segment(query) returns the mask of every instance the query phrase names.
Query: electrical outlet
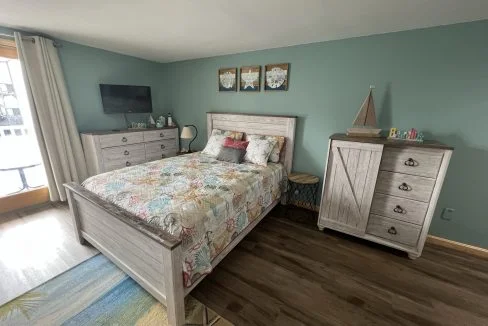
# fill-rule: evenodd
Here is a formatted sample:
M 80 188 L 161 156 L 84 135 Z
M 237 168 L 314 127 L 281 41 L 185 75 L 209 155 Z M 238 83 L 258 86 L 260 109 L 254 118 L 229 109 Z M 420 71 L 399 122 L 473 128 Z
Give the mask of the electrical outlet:
M 451 208 L 444 208 L 442 211 L 440 218 L 447 221 L 451 221 L 453 216 L 453 214 L 451 213 L 455 212 L 455 209 Z

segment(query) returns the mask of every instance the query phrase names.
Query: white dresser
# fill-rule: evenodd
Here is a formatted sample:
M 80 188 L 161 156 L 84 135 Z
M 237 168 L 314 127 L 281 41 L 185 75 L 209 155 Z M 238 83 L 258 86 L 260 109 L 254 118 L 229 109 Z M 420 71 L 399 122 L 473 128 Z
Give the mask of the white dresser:
M 167 127 L 169 128 L 136 130 L 106 131 L 86 133 L 82 133 L 81 137 L 85 154 L 88 170 L 90 176 L 117 169 L 163 158 L 171 157 L 176 155 L 179 149 L 178 128 L 174 127 Z
M 436 142 L 412 143 L 405 141 L 391 141 L 383 139 L 349 137 L 342 134 L 331 135 L 318 223 L 319 229 L 329 228 L 408 252 L 410 258 L 414 259 L 420 256 L 424 245 L 449 163 L 453 148 Z

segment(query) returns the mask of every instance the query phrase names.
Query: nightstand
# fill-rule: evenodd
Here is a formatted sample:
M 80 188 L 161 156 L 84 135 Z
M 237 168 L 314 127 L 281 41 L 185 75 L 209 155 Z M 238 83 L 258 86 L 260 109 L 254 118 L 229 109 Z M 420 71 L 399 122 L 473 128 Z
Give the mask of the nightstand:
M 319 186 L 319 177 L 312 175 L 304 173 L 291 173 L 288 177 L 288 203 L 297 206 L 316 211 L 317 209 L 316 202 L 317 198 L 317 194 Z

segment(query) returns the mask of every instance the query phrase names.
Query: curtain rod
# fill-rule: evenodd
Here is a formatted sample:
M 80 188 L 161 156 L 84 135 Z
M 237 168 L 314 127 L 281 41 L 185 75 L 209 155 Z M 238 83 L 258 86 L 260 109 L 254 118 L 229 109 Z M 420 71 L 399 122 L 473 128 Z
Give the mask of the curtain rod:
M 63 46 L 58 42 L 49 38 L 42 36 L 40 36 L 52 41 L 54 47 L 59 48 Z M 22 35 L 22 38 L 24 39 L 31 40 L 34 44 L 35 42 L 35 38 L 32 36 L 30 36 Z M 6 37 L 11 39 L 15 39 L 16 38 L 12 35 L 1 33 L 0 32 L 0 37 Z

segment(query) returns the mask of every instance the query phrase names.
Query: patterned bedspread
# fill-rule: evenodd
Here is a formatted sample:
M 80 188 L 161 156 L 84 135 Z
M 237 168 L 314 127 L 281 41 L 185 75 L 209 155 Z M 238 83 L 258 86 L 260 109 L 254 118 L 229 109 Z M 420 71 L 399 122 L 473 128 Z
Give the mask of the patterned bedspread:
M 274 200 L 280 197 L 285 171 L 282 164 L 269 163 L 267 167 L 250 164 L 237 164 L 222 162 L 200 153 L 195 153 L 156 161 L 117 170 L 91 177 L 83 183 L 84 187 L 106 200 L 123 208 L 149 223 L 161 228 L 182 240 L 184 281 L 185 286 L 189 287 L 198 277 L 211 271 L 211 261 Z

